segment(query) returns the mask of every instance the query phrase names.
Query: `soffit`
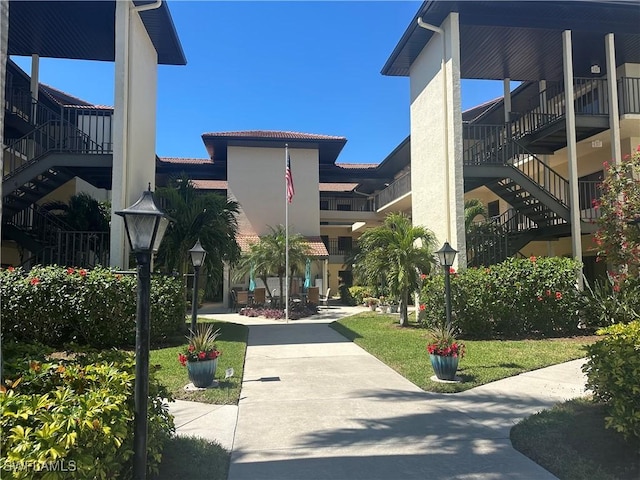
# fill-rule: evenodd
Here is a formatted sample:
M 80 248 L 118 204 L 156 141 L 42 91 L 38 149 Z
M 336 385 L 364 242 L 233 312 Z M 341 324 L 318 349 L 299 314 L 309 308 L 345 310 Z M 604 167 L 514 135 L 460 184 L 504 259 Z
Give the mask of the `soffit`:
M 435 33 L 417 26 L 417 18 L 422 17 L 427 24 L 440 25 L 451 12 L 460 12 L 460 27 L 461 78 L 496 79 L 510 78 L 519 81 L 562 80 L 562 31 L 572 29 L 572 38 L 575 76 L 590 76 L 590 67 L 594 62 L 604 67 L 604 35 L 614 32 L 617 65 L 624 63 L 640 63 L 640 9 L 636 0 L 615 0 L 607 2 L 583 1 L 516 1 L 464 1 L 460 2 L 434 1 L 424 2 L 383 68 L 382 73 L 386 75 L 409 76 L 409 67 Z
M 37 54 L 43 57 L 111 61 L 115 61 L 115 1 L 20 1 L 14 0 L 9 2 L 9 18 L 8 51 L 9 55 L 27 56 Z M 158 54 L 158 64 L 186 65 L 186 59 L 167 5 L 164 1 L 159 8 L 139 13 Z M 136 5 L 152 3 L 148 0 L 134 1 Z

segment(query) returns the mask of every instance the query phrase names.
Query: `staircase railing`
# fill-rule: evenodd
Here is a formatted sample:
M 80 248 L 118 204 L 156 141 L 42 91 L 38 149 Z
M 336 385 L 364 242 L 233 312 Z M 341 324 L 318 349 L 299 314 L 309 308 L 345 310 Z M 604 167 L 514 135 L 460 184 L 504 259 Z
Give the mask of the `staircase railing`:
M 503 125 L 478 125 L 464 124 L 464 137 L 465 147 L 463 151 L 463 165 L 484 165 L 495 166 L 504 165 L 513 167 L 539 186 L 545 192 L 568 209 L 569 191 L 569 182 L 517 142 L 515 138 L 510 135 L 510 129 Z
M 551 84 L 530 101 L 527 111 L 511 123 L 512 133 L 515 137 L 521 137 L 541 129 L 566 115 L 565 89 L 563 82 Z M 609 114 L 609 106 L 607 84 L 607 80 L 603 78 L 587 78 L 575 77 L 574 82 L 574 109 L 576 115 L 585 115 L 604 116 Z
M 52 120 L 38 127 L 30 133 L 6 146 L 4 155 L 5 171 L 2 181 L 6 181 L 29 167 L 48 154 L 57 152 L 76 153 L 88 153 L 92 154 L 103 153 L 102 147 L 95 142 L 85 133 L 67 122 Z
M 509 256 L 517 253 L 518 249 L 513 247 L 514 240 L 519 235 L 527 234 L 537 227 L 535 223 L 523 215 L 513 210 L 509 210 L 485 222 L 475 223 L 473 228 L 467 235 L 467 254 L 469 266 L 489 265 L 503 260 Z

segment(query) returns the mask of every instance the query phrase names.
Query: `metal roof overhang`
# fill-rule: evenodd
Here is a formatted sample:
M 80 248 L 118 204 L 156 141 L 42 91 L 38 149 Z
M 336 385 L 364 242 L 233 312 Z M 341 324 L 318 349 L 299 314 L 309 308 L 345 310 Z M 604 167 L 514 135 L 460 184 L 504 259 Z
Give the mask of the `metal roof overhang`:
M 10 0 L 9 8 L 8 54 L 22 56 L 37 54 L 43 57 L 109 61 L 115 61 L 115 1 L 26 1 Z M 186 65 L 186 59 L 167 5 L 164 1 L 159 8 L 142 12 L 140 15 L 158 54 L 158 64 Z M 154 2 L 149 0 L 134 1 L 137 6 Z
M 459 12 L 460 28 L 461 77 L 469 79 L 490 79 L 497 80 L 508 78 L 519 81 L 562 80 L 562 30 L 572 30 L 574 76 L 591 76 L 590 69 L 592 64 L 605 65 L 604 34 L 615 33 L 616 64 L 640 63 L 640 8 L 636 0 L 582 1 L 439 1 L 430 0 L 423 3 L 383 68 L 381 73 L 392 76 L 408 76 L 410 67 L 434 33 L 418 26 L 417 19 L 421 16 L 425 22 L 439 26 L 451 12 Z

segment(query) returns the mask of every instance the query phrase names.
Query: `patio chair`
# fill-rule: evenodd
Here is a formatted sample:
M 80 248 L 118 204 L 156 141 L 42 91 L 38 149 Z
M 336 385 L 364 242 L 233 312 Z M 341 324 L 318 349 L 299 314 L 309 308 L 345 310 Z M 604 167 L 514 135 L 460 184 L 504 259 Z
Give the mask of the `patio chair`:
M 319 305 L 319 287 L 309 287 L 307 291 L 307 303 L 310 303 L 315 305 Z
M 253 301 L 254 305 L 263 306 L 266 302 L 266 289 L 263 287 L 258 287 L 254 289 L 253 296 Z
M 322 302 L 326 308 L 327 306 L 328 308 L 329 304 L 331 288 L 328 288 L 326 292 L 326 295 L 322 297 L 319 297 L 319 302 Z
M 249 300 L 249 291 L 237 291 L 233 290 L 234 304 L 234 312 L 238 312 L 240 308 L 248 306 Z

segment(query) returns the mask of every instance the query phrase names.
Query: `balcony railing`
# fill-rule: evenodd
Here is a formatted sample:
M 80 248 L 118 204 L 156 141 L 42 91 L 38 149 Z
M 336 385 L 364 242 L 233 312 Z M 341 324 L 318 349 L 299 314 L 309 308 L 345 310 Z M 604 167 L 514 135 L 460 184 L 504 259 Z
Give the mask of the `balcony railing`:
M 619 114 L 640 114 L 640 78 L 623 77 L 618 80 Z
M 324 241 L 325 245 L 328 251 L 329 255 L 338 255 L 345 256 L 350 254 L 357 244 L 355 240 L 349 238 L 350 241 L 334 238 L 332 238 Z
M 411 192 L 411 173 L 410 171 L 397 179 L 386 188 L 377 194 L 375 198 L 375 203 L 378 209 L 379 208 L 390 203 L 408 193 Z
M 332 197 L 320 196 L 320 210 L 329 211 L 355 211 L 359 212 L 366 211 L 375 211 L 373 199 L 365 198 L 354 198 Z

